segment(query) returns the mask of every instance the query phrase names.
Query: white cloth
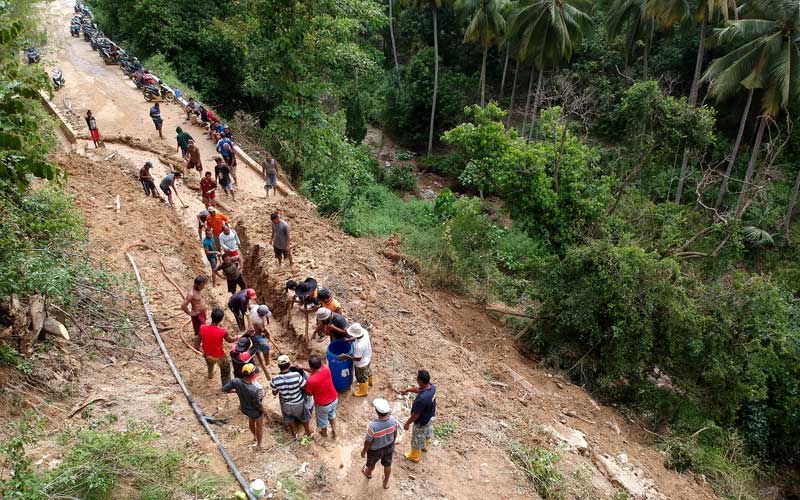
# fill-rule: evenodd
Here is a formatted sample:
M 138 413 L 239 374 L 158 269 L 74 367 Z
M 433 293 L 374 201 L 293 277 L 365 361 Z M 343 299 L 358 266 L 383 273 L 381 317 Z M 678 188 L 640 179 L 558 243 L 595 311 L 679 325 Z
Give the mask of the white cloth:
M 250 320 L 253 327 L 260 327 L 263 329 L 265 325 L 264 319 L 260 317 L 258 313 L 258 309 L 259 305 L 257 304 L 251 304 L 249 311 Z
M 353 342 L 353 358 L 362 358 L 358 361 L 354 361 L 355 366 L 360 368 L 368 366 L 371 361 L 372 351 L 370 338 L 368 333 L 365 333 L 364 336 L 358 339 Z
M 239 249 L 240 245 L 240 241 L 238 235 L 234 229 L 231 229 L 229 234 L 225 234 L 224 232 L 220 233 L 219 238 L 220 246 L 223 251 L 235 251 Z

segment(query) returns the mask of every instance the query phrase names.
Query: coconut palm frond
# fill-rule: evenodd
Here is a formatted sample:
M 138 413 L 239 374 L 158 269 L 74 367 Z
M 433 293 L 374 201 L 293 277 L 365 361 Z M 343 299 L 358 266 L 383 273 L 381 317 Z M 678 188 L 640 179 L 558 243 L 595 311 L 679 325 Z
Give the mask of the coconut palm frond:
M 755 226 L 746 226 L 741 229 L 746 242 L 752 246 L 756 247 L 768 245 L 772 245 L 774 243 L 774 239 L 773 235 L 766 231 Z

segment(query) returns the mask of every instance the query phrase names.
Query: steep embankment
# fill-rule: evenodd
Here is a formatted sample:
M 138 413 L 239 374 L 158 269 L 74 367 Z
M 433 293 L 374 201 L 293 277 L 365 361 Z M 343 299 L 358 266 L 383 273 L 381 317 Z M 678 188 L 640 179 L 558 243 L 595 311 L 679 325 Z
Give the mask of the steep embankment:
M 510 332 L 469 299 L 426 289 L 414 274 L 382 256 L 387 242 L 351 238 L 315 213 L 313 205 L 297 195 L 265 199 L 258 174 L 240 165 L 237 201 L 222 198 L 226 212 L 234 218 L 245 245 L 246 279 L 276 313 L 271 327 L 279 349 L 301 362 L 309 352 L 322 353 L 322 343 L 303 344 L 304 318 L 295 310 L 289 313 L 282 287 L 286 279 L 313 276 L 339 296 L 350 319 L 369 326 L 374 345 L 377 384 L 371 395 L 390 398 L 400 419 L 409 415 L 409 401 L 397 397 L 392 390 L 412 383 L 417 368 L 430 369 L 439 388 L 439 436 L 421 465 L 407 464 L 397 453 L 394 479 L 388 492 L 382 492 L 378 481 L 367 482 L 360 472 L 359 451 L 365 425 L 373 415 L 369 400 L 343 395 L 339 410 L 340 438 L 336 442 L 317 440 L 309 446 L 290 441 L 280 426 L 277 400 L 267 397 L 269 420 L 264 453 L 255 453 L 249 446 L 250 437 L 234 396 L 220 395 L 217 382 L 206 380 L 204 362 L 181 344 L 178 334 L 186 319 L 177 309 L 181 298 L 160 272 L 157 255 L 137 250 L 136 256 L 149 288 L 155 317 L 166 333 L 166 342 L 198 403 L 206 412 L 233 419 L 218 433 L 247 478 L 263 477 L 273 489 L 279 480 L 286 490 L 298 484 L 310 493 L 355 498 L 417 496 L 423 498 L 484 498 L 487 491 L 508 499 L 535 495 L 525 469 L 518 464 L 525 448 L 562 445 L 563 460 L 556 466 L 566 474 L 563 483 L 573 498 L 610 497 L 618 490 L 609 477 L 617 473 L 614 456 L 624 452 L 628 458 L 622 480 L 630 479 L 629 488 L 642 487 L 641 494 L 653 498 L 690 499 L 714 497 L 709 488 L 664 468 L 661 455 L 644 443 L 638 430 L 610 408 L 597 405 L 586 392 L 555 375 L 538 370 L 514 349 Z M 69 188 L 76 192 L 97 248 L 119 272 L 130 270 L 122 252 L 131 244 L 144 242 L 158 249 L 171 275 L 187 288 L 195 274 L 208 273 L 196 233 L 195 214 L 202 208 L 197 193 L 178 186 L 188 208 L 171 209 L 143 196 L 134 173 L 147 159 L 156 163 L 157 176 L 164 175 L 174 158 L 174 140 L 159 141 L 146 112 L 149 106 L 115 66 L 105 66 L 84 41 L 68 37 L 66 30 L 72 3 L 63 0 L 49 6 L 46 19 L 53 45 L 44 57 L 63 69 L 68 83 L 55 100 L 63 117 L 78 127 L 85 109 L 93 109 L 102 133 L 129 138 L 96 152 L 82 140 L 76 147 L 80 156 L 65 156 L 60 162 L 70 173 Z M 172 413 L 158 418 L 167 430 L 176 428 L 197 453 L 216 454 L 182 400 L 177 399 L 166 371 L 149 379 L 130 364 L 118 367 L 113 381 L 97 383 L 110 385 L 125 381 L 124 392 L 169 394 Z M 296 258 L 293 269 L 278 268 L 267 247 L 270 211 L 277 210 L 292 224 Z M 213 144 L 187 122 L 179 107 L 164 105 L 165 132 L 181 125 L 198 139 L 206 166 L 212 165 Z M 155 401 L 125 408 L 130 419 L 153 419 Z M 225 305 L 227 295 L 222 284 L 208 291 L 212 303 Z M 105 208 L 117 193 L 122 199 L 121 214 Z M 408 435 L 403 435 L 398 451 L 408 449 Z M 190 174 L 187 185 L 196 187 L 198 174 Z

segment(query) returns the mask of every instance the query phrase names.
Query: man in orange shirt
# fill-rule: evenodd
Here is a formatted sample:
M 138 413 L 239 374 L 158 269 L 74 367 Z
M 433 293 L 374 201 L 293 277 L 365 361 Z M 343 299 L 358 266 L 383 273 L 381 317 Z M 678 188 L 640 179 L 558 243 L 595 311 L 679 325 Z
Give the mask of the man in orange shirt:
M 216 238 L 222 233 L 224 224 L 230 221 L 230 218 L 223 214 L 218 212 L 215 207 L 209 205 L 208 210 L 209 214 L 206 220 L 207 226 L 211 228 Z

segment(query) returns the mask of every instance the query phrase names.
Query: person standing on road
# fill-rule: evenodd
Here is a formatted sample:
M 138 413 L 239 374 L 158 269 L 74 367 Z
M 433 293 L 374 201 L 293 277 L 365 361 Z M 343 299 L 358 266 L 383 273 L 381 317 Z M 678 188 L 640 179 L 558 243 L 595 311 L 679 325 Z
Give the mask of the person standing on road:
M 328 366 L 324 365 L 319 357 L 315 355 L 309 358 L 309 372 L 312 374 L 308 377 L 305 389 L 306 393 L 314 398 L 316 422 L 317 428 L 321 436 L 327 437 L 327 428 L 330 424 L 331 430 L 331 437 L 336 440 L 336 409 L 338 405 L 338 394 L 333 384 L 331 372 Z
M 359 388 L 352 395 L 356 397 L 363 397 L 368 395 L 369 387 L 373 386 L 373 376 L 371 366 L 370 367 L 372 352 L 371 341 L 367 330 L 358 323 L 353 323 L 347 330 L 347 334 L 354 339 L 353 344 L 353 355 L 343 354 L 338 355 L 338 360 L 351 359 L 354 363 L 356 380 Z
M 275 256 L 278 260 L 278 265 L 281 266 L 283 258 L 287 258 L 291 267 L 293 264 L 292 255 L 290 249 L 290 226 L 286 221 L 282 220 L 277 212 L 271 213 L 272 233 L 270 243 L 273 247 Z
M 421 460 L 421 452 L 428 452 L 428 445 L 434 434 L 433 422 L 436 412 L 436 386 L 430 382 L 430 374 L 425 370 L 419 370 L 417 376 L 417 386 L 408 388 L 399 392 L 403 395 L 413 392 L 417 395 L 411 409 L 411 415 L 404 425 L 406 432 L 413 422 L 411 451 L 403 455 L 407 460 L 417 463 Z
M 217 185 L 212 176 L 211 172 L 205 172 L 204 177 L 200 181 L 201 199 L 207 210 L 210 206 L 215 206 L 216 204 L 215 197 Z
M 175 190 L 177 194 L 177 192 L 175 184 L 175 180 L 182 178 L 182 172 L 176 171 L 166 176 L 161 180 L 160 184 L 160 188 L 167 196 L 170 206 L 174 208 L 174 204 L 172 194 L 172 190 Z
M 306 380 L 302 373 L 291 369 L 291 361 L 287 355 L 281 355 L 278 359 L 278 366 L 280 373 L 271 378 L 270 387 L 274 396 L 279 396 L 284 423 L 296 439 L 297 433 L 296 424 L 301 423 L 304 428 L 306 435 L 312 435 L 309 424 L 310 418 L 310 411 L 306 404 L 306 400 L 303 389 L 306 385 Z
M 236 154 L 233 148 L 233 142 L 226 138 L 220 141 L 229 141 L 222 145 L 222 149 L 220 153 L 225 163 L 229 168 L 234 183 L 238 185 L 238 181 L 236 173 L 237 161 Z
M 200 326 L 200 336 L 202 348 L 208 371 L 207 375 L 208 379 L 212 379 L 215 365 L 220 367 L 221 382 L 223 386 L 229 382 L 231 377 L 231 368 L 229 360 L 225 352 L 223 340 L 232 343 L 238 340 L 229 334 L 227 330 L 219 326 L 220 322 L 224 319 L 224 311 L 219 308 L 213 308 L 211 315 L 212 324 Z
M 248 312 L 248 305 L 250 300 L 254 300 L 257 298 L 255 292 L 252 288 L 248 288 L 235 293 L 228 299 L 228 307 L 234 315 L 240 331 L 245 332 L 245 316 Z M 226 261 L 230 258 L 226 255 Z
M 97 127 L 96 119 L 92 114 L 91 110 L 87 110 L 85 118 L 92 140 L 94 144 L 95 148 L 98 148 L 101 142 L 99 130 Z
M 192 136 L 188 133 L 184 131 L 181 127 L 176 127 L 176 138 L 178 150 L 182 151 L 180 156 L 186 158 L 189 145 L 189 141 L 193 140 Z
M 191 170 L 192 169 L 197 170 L 198 173 L 202 171 L 202 165 L 201 154 L 200 150 L 196 144 L 193 139 L 189 139 L 187 143 L 186 153 L 184 155 L 187 165 L 187 169 Z
M 236 293 L 237 286 L 242 290 L 246 289 L 246 284 L 240 270 L 238 262 L 233 261 L 229 256 L 223 254 L 223 259 L 216 269 L 215 273 L 226 280 L 227 284 L 227 289 L 230 294 Z
M 160 195 L 158 195 L 152 174 L 151 175 L 150 170 L 153 166 L 151 161 L 147 161 L 144 165 L 139 172 L 139 179 L 142 185 L 144 192 L 146 196 L 151 196 L 154 198 L 160 198 Z
M 377 397 L 373 402 L 378 418 L 369 424 L 360 457 L 368 459 L 362 468 L 362 472 L 368 479 L 372 479 L 372 473 L 379 460 L 384 469 L 383 488 L 388 490 L 388 484 L 391 473 L 391 466 L 399 424 L 395 417 L 391 415 L 391 408 L 388 401 Z
M 268 151 L 265 156 L 265 159 L 262 163 L 262 170 L 265 180 L 266 197 L 269 198 L 271 189 L 276 196 L 277 177 L 279 164 Z
M 253 435 L 256 442 L 256 450 L 262 450 L 263 428 L 263 420 L 266 412 L 263 405 L 264 390 L 262 386 L 255 380 L 259 372 L 258 368 L 252 363 L 247 363 L 242 368 L 242 378 L 235 378 L 221 387 L 224 393 L 236 392 L 240 402 L 240 410 L 248 419 L 249 427 Z
M 202 275 L 198 275 L 194 280 L 193 287 L 186 295 L 182 304 L 181 308 L 186 314 L 190 316 L 194 333 L 194 348 L 200 348 L 200 327 L 206 324 L 206 315 L 207 307 L 204 299 L 202 293 L 207 281 L 206 277 Z M 191 310 L 187 307 L 191 304 Z
M 231 228 L 229 224 L 225 223 L 223 226 L 223 230 L 219 237 L 220 248 L 226 255 L 239 262 L 240 268 L 242 267 L 239 250 L 241 243 L 238 235 L 235 230 Z
M 234 192 L 233 183 L 231 179 L 231 169 L 228 164 L 224 163 L 221 157 L 216 157 L 215 160 L 216 163 L 215 168 L 220 185 L 223 189 L 224 194 L 231 197 L 234 202 L 236 202 Z
M 160 139 L 164 139 L 162 132 L 163 120 L 161 114 L 160 107 L 157 101 L 150 109 L 149 113 L 155 127 L 158 132 Z
M 216 275 L 215 271 L 217 266 L 219 252 L 217 249 L 212 229 L 210 228 L 205 228 L 205 237 L 202 241 L 204 252 L 211 266 L 212 284 L 213 288 L 216 284 Z

